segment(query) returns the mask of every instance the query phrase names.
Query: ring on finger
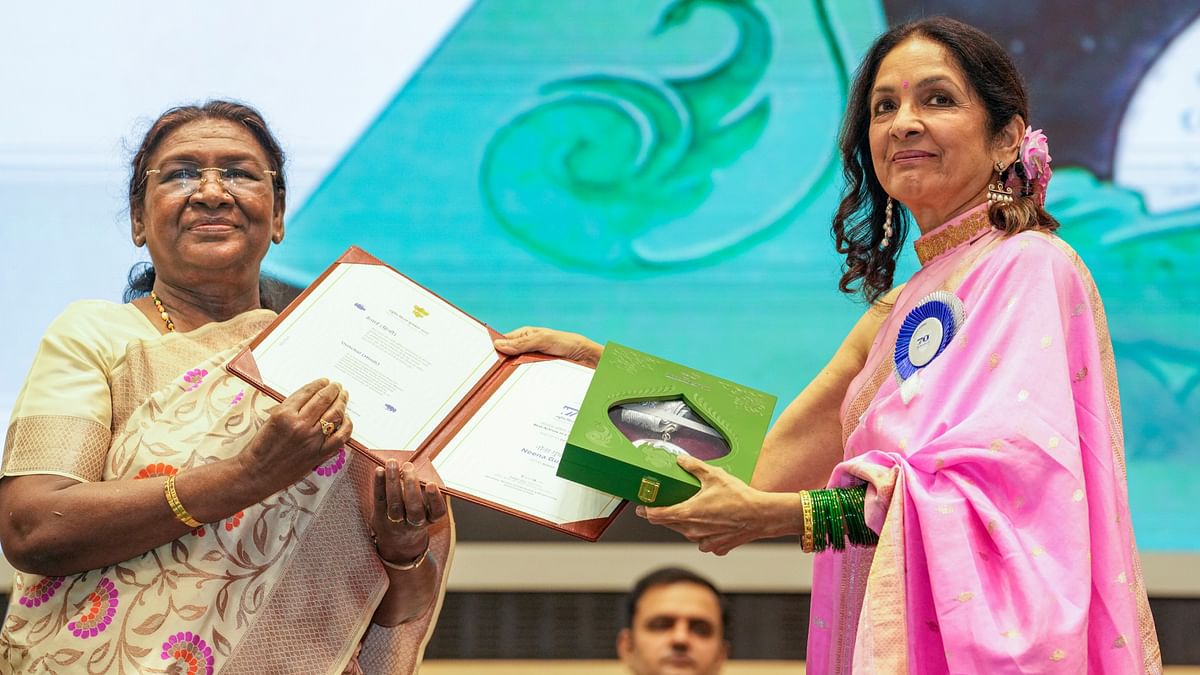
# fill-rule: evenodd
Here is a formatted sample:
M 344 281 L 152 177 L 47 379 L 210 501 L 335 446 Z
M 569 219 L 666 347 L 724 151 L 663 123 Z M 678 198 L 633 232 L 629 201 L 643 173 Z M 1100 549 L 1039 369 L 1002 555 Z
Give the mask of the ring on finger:
M 321 417 L 320 424 L 322 434 L 327 437 L 334 433 L 340 426 Z
M 400 519 L 393 518 L 389 511 L 385 514 L 388 521 L 394 524 L 406 523 L 408 519 L 404 518 L 398 518 Z

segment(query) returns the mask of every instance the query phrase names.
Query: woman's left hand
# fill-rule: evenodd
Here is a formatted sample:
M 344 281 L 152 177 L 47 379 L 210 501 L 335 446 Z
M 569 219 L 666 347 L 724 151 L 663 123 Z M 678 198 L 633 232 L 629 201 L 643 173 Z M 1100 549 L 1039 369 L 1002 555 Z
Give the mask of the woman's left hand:
M 689 499 L 676 505 L 661 507 L 637 506 L 637 514 L 652 523 L 673 529 L 699 545 L 699 550 L 722 555 L 743 544 L 754 540 L 799 532 L 802 527 L 802 512 L 799 497 L 794 493 L 769 493 L 752 488 L 720 467 L 715 467 L 688 455 L 678 455 L 677 464 L 701 481 L 701 490 Z
M 508 355 L 517 355 L 530 352 L 538 352 L 561 357 L 593 367 L 598 363 L 604 347 L 580 334 L 539 327 L 525 326 L 509 332 L 502 337 L 494 341 L 495 348 L 502 353 Z
M 422 487 L 417 477 L 416 467 L 407 461 L 402 468 L 396 460 L 388 460 L 386 468 L 376 468 L 374 479 L 373 510 L 371 525 L 380 557 L 391 563 L 403 565 L 413 562 L 425 554 L 429 546 L 429 526 L 446 516 L 447 510 L 446 503 L 437 485 L 431 481 Z

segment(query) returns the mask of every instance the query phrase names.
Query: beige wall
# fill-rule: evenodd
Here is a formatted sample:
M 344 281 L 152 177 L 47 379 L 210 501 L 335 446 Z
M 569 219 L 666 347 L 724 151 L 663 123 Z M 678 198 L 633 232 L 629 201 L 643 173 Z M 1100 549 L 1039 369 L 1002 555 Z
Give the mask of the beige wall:
M 802 553 L 798 545 L 776 544 L 751 544 L 740 548 L 723 557 L 700 553 L 694 545 L 686 543 L 590 543 L 567 541 L 507 543 L 464 542 L 458 545 L 449 581 L 450 591 L 557 591 L 623 592 L 644 572 L 663 565 L 683 565 L 707 576 L 726 592 L 809 592 L 811 585 L 811 557 Z M 1143 553 L 1142 560 L 1147 587 L 1151 597 L 1200 598 L 1200 576 L 1193 573 L 1200 565 L 1200 554 Z M 537 574 L 530 574 L 531 566 L 536 566 Z
M 700 553 L 690 544 L 636 543 L 593 544 L 568 541 L 548 543 L 537 542 L 501 543 L 464 542 L 458 545 L 449 581 L 451 591 L 558 591 L 625 592 L 632 581 L 646 571 L 662 565 L 683 565 L 709 577 L 727 592 L 808 592 L 811 584 L 811 557 L 802 553 L 798 547 L 781 544 L 753 544 L 742 547 L 723 557 Z M 1200 562 L 1200 554 L 1142 553 L 1143 567 L 1149 592 L 1152 597 L 1200 598 L 1200 576 L 1193 573 Z M 0 557 L 0 593 L 9 593 L 13 570 L 6 560 Z M 529 574 L 531 564 L 537 566 L 537 575 Z

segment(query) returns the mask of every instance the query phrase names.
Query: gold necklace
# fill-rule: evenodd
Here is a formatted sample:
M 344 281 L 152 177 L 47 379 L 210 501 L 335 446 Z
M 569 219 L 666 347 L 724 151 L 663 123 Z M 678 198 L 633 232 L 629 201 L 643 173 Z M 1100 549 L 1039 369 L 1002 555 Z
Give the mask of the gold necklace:
M 987 210 L 972 214 L 959 222 L 941 228 L 929 235 L 922 236 L 913 243 L 920 264 L 924 265 L 934 258 L 956 248 L 960 245 L 975 238 L 979 235 L 993 227 L 989 219 Z
M 156 294 L 154 290 L 150 290 L 150 295 L 156 308 L 165 324 L 168 332 L 175 332 L 175 326 L 169 314 Z

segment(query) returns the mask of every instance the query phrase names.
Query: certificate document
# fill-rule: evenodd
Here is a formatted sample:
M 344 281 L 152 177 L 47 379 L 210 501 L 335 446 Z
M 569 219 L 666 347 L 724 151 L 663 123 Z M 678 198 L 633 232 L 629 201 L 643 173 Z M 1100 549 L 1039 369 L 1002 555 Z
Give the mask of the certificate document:
M 589 540 L 598 539 L 626 501 L 554 475 L 573 423 L 594 371 L 580 364 L 544 355 L 505 356 L 494 349 L 493 340 L 501 335 L 427 289 L 353 246 L 275 319 L 227 368 L 278 401 L 315 379 L 325 377 L 342 384 L 349 393 L 347 413 L 355 425 L 349 445 L 381 466 L 399 450 L 413 453 L 402 458 L 436 469 L 447 493 Z
M 447 486 L 487 497 L 496 503 L 522 510 L 548 521 L 560 524 L 609 515 L 622 503 L 619 498 L 555 476 L 568 435 L 592 377 L 593 370 L 570 361 L 552 360 L 521 364 L 436 457 L 434 464 Z
M 289 393 L 321 376 L 341 383 L 349 392 L 348 413 L 354 421 L 354 439 L 372 449 L 415 450 L 502 356 L 495 351 L 487 328 L 415 283 L 382 265 L 339 265 L 313 288 L 301 307 L 289 314 L 252 352 L 265 384 L 277 391 Z

